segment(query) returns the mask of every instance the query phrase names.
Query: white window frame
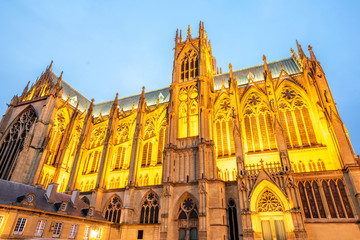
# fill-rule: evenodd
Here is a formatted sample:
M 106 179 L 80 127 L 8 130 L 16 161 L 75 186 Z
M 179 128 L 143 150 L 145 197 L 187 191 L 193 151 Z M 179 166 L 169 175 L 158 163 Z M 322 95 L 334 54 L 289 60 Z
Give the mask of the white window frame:
M 15 227 L 14 232 L 13 234 L 16 235 L 22 235 L 23 231 L 24 230 L 27 219 L 25 218 L 23 218 L 19 217 Z
M 57 224 L 56 222 L 54 226 L 53 235 L 51 236 L 56 237 L 60 237 L 63 223 L 57 222 Z
M 88 240 L 90 235 L 91 227 L 90 226 L 86 226 L 84 232 L 83 240 L 84 238 L 84 240 Z
M 45 228 L 46 222 L 46 220 L 39 220 L 35 231 L 34 236 L 39 237 L 41 237 L 43 234 Z
M 1 215 L 0 216 L 0 230 L 2 225 L 2 224 L 5 218 L 5 216 Z
M 101 240 L 102 236 L 103 230 L 100 226 L 98 229 L 98 233 L 96 237 L 96 240 Z
M 76 237 L 78 226 L 78 225 L 73 224 L 71 227 L 69 237 L 69 239 L 75 239 Z
M 60 211 L 66 211 L 67 209 L 67 204 L 68 203 L 64 202 L 61 204 Z

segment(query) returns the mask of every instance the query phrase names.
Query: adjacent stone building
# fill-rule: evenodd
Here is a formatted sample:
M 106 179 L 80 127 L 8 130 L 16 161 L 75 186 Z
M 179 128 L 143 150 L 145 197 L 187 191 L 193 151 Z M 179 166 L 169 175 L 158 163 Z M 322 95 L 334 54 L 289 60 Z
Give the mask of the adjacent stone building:
M 13 199 L 0 199 L 0 238 L 27 238 L 32 234 L 36 238 L 36 223 L 27 221 L 35 210 L 44 218 L 37 217 L 35 222 L 45 221 L 43 229 L 53 234 L 39 237 L 67 238 L 73 225 L 78 225 L 76 238 L 83 239 L 254 239 L 353 239 L 360 234 L 359 221 L 360 166 L 338 112 L 323 70 L 310 47 L 308 57 L 297 42 L 297 55 L 292 49 L 289 58 L 267 63 L 265 56 L 261 65 L 233 71 L 230 63 L 227 74 L 218 69 L 203 23 L 199 23 L 198 37 L 193 37 L 189 26 L 184 40 L 181 31 L 176 33 L 172 81 L 169 87 L 147 92 L 143 88 L 141 94 L 122 98 L 117 95 L 113 101 L 98 103 L 88 100 L 52 71 L 52 63 L 32 86 L 28 85 L 20 96 L 14 97 L 0 123 L 0 171 L 1 185 L 14 186 Z M 33 205 L 25 199 L 32 194 L 40 199 L 53 189 L 59 190 L 51 207 L 40 207 L 50 199 L 42 199 L 42 203 Z M 53 236 L 61 213 L 76 224 L 65 223 L 68 230 Z M 83 202 L 73 211 L 60 211 L 63 203 L 73 208 L 72 197 L 79 193 Z M 23 230 L 20 234 L 19 225 Z

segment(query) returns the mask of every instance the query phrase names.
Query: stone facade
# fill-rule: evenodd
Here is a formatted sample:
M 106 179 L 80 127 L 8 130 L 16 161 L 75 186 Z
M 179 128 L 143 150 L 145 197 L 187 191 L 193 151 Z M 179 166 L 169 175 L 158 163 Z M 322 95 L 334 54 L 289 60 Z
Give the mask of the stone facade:
M 27 86 L 21 95 L 14 97 L 0 123 L 0 177 L 4 180 L 46 187 L 51 183 L 59 183 L 59 191 L 70 194 L 79 188 L 82 197 L 96 213 L 114 224 L 109 229 L 112 239 L 323 239 L 350 239 L 359 234 L 359 220 L 360 166 L 338 112 L 322 68 L 309 45 L 310 57 L 306 56 L 297 42 L 297 55 L 292 49 L 290 58 L 268 63 L 264 55 L 262 65 L 233 71 L 230 63 L 228 74 L 218 70 L 203 23 L 199 23 L 198 37 L 192 37 L 190 26 L 185 40 L 180 32 L 176 31 L 173 74 L 170 87 L 148 92 L 143 87 L 142 94 L 113 100 L 97 104 L 88 100 L 53 73 L 51 64 L 32 87 Z

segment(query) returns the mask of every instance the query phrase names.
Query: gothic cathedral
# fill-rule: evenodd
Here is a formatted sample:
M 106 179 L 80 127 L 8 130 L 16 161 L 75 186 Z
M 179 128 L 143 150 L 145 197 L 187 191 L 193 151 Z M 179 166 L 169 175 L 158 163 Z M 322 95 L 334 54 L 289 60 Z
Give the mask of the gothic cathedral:
M 331 93 L 323 70 L 309 45 L 309 58 L 297 42 L 298 53 L 292 50 L 288 58 L 268 63 L 263 55 L 263 64 L 234 71 L 230 63 L 227 74 L 218 69 L 204 25 L 201 21 L 197 37 L 192 37 L 190 26 L 183 40 L 181 31 L 176 33 L 171 87 L 146 92 L 144 86 L 141 94 L 122 98 L 116 96 L 114 101 L 96 103 L 87 99 L 52 71 L 52 63 L 32 86 L 28 84 L 20 96 L 14 96 L 0 124 L 0 186 L 14 186 L 12 193 L 0 193 L 0 238 L 30 238 L 34 237 L 88 239 L 177 239 L 182 240 L 211 239 L 279 239 L 353 239 L 360 234 L 360 160 L 355 154 Z

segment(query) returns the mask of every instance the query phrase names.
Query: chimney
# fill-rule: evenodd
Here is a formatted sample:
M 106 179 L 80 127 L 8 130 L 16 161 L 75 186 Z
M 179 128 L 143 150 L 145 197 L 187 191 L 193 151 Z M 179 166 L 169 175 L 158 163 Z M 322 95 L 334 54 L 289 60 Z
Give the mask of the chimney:
M 55 196 L 57 191 L 58 185 L 57 183 L 51 183 L 47 186 L 49 187 L 46 189 L 45 197 L 46 197 L 48 202 L 50 203 L 54 203 L 55 201 Z
M 81 192 L 77 189 L 72 191 L 71 200 L 72 205 L 73 205 L 74 207 L 77 202 L 79 198 L 79 193 Z

